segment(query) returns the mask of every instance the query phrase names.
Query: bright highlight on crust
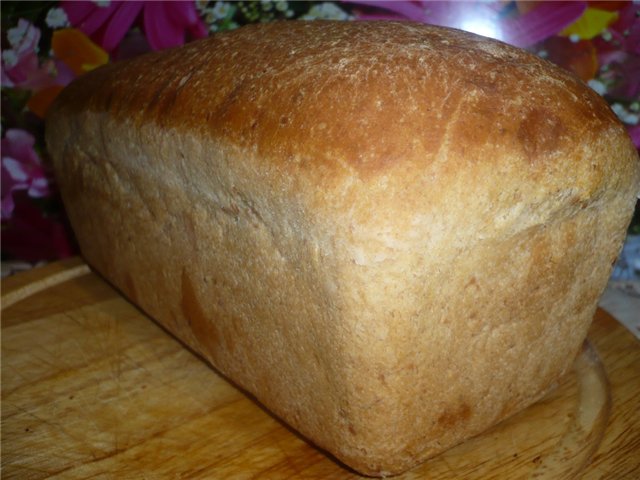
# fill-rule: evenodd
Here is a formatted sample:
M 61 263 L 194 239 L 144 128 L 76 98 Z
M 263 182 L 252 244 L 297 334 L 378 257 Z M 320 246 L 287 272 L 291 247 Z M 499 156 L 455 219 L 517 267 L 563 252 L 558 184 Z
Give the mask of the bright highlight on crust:
M 463 19 L 460 28 L 463 30 L 480 35 L 498 40 L 502 40 L 502 33 L 499 25 L 494 21 L 488 18 L 469 18 L 467 19 Z

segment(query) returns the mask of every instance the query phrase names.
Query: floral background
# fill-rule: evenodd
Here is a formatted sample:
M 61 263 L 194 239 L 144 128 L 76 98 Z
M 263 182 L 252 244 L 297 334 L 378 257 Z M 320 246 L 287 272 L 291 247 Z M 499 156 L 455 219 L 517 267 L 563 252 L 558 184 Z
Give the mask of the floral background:
M 332 19 L 350 21 L 366 19 L 401 19 L 454 27 L 496 38 L 531 51 L 573 72 L 604 97 L 627 128 L 636 147 L 640 149 L 640 3 L 628 1 L 572 1 L 568 2 L 508 1 L 430 2 L 418 1 L 375 2 L 371 1 L 319 2 L 257 1 L 233 2 L 199 1 L 114 1 L 2 2 L 1 92 L 2 96 L 1 184 L 2 274 L 76 254 L 77 248 L 60 200 L 43 139 L 43 118 L 56 95 L 75 78 L 108 62 L 115 62 L 150 51 L 176 47 L 186 42 L 251 23 L 280 19 L 295 20 Z M 630 228 L 629 239 L 614 272 L 614 277 L 640 279 L 640 235 L 640 210 L 639 206 Z

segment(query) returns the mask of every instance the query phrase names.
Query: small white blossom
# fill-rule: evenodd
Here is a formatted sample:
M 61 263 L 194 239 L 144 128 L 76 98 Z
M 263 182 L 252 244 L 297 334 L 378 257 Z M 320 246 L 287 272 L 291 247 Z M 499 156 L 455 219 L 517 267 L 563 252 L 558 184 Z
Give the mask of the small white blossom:
M 213 10 L 212 8 L 208 8 L 204 10 L 203 9 L 204 21 L 208 24 L 213 24 L 217 19 L 216 14 Z
M 231 5 L 227 2 L 219 1 L 217 2 L 216 2 L 212 10 L 212 11 L 214 15 L 217 19 L 224 19 L 229 14 L 231 7 Z
M 18 57 L 14 50 L 8 49 L 10 50 L 6 50 L 2 51 L 2 59 L 4 63 L 7 68 L 11 68 L 17 64 L 18 62 Z
M 208 3 L 208 0 L 196 0 L 196 9 L 201 12 L 205 11 L 207 7 Z
M 615 103 L 611 105 L 612 110 L 620 117 L 622 115 L 626 112 L 626 110 L 623 105 L 622 105 L 618 103 Z
M 20 21 L 16 27 L 10 28 L 7 32 L 7 38 L 11 46 L 15 47 L 19 45 L 29 30 L 30 24 L 27 22 Z
M 544 50 L 539 50 L 541 51 L 538 51 L 537 55 L 542 58 L 547 58 L 548 56 L 548 51 Z
M 47 25 L 51 28 L 59 28 L 71 26 L 66 13 L 62 8 L 51 8 L 48 12 L 45 21 Z
M 286 1 L 279 0 L 275 2 L 275 9 L 281 12 L 285 12 L 288 8 L 288 2 Z
M 640 115 L 633 113 L 629 112 L 621 103 L 615 103 L 610 106 L 614 112 L 623 123 L 630 125 L 637 125 L 640 121 Z
M 603 95 L 607 93 L 607 88 L 605 84 L 601 81 L 596 79 L 590 79 L 587 83 L 592 89 L 598 93 L 598 94 Z
M 110 6 L 110 0 L 93 0 L 96 5 L 100 7 L 105 8 Z
M 349 19 L 349 15 L 333 3 L 328 2 L 324 2 L 320 4 L 313 5 L 307 14 L 304 15 L 300 18 L 307 20 L 319 19 L 334 20 L 345 20 Z
M 269 0 L 261 0 L 261 6 L 264 11 L 270 11 L 273 7 L 273 3 Z
M 28 21 L 20 18 L 17 26 L 7 30 L 7 38 L 12 48 L 19 58 L 28 53 L 34 52 L 38 52 L 38 44 L 40 37 L 40 30 Z
M 578 43 L 580 40 L 580 36 L 577 34 L 572 34 L 569 36 L 569 40 L 573 43 Z

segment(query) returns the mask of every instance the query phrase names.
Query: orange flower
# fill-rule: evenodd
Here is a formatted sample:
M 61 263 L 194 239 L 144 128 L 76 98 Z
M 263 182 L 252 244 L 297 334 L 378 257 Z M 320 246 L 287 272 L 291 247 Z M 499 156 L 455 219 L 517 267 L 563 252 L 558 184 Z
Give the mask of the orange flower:
M 79 30 L 74 28 L 69 28 L 54 31 L 52 41 L 52 49 L 56 58 L 62 61 L 77 75 L 81 75 L 101 65 L 106 64 L 109 60 L 109 56 L 106 51 L 94 43 L 83 33 Z
M 61 85 L 55 85 L 43 89 L 33 94 L 27 102 L 27 107 L 40 118 L 44 118 L 49 107 L 53 101 L 62 90 L 64 87 Z
M 52 48 L 55 58 L 63 62 L 77 77 L 109 61 L 109 55 L 100 47 L 94 43 L 82 31 L 72 28 L 54 31 L 52 39 Z M 44 118 L 49 107 L 68 81 L 68 79 L 59 84 L 47 87 L 34 93 L 27 103 L 27 107 L 40 118 Z

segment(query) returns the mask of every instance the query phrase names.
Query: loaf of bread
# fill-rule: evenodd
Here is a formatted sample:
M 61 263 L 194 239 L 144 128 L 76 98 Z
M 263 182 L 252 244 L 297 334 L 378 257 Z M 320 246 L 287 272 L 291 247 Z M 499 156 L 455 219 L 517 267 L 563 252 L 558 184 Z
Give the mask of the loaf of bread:
M 152 317 L 311 442 L 361 473 L 384 476 L 399 473 L 503 420 L 541 398 L 569 368 L 584 339 L 625 234 L 640 187 L 640 162 L 625 130 L 602 99 L 573 76 L 524 51 L 473 34 L 409 23 L 294 21 L 246 27 L 177 48 L 102 67 L 78 79 L 61 93 L 47 120 L 47 139 L 68 213 L 86 261 Z

